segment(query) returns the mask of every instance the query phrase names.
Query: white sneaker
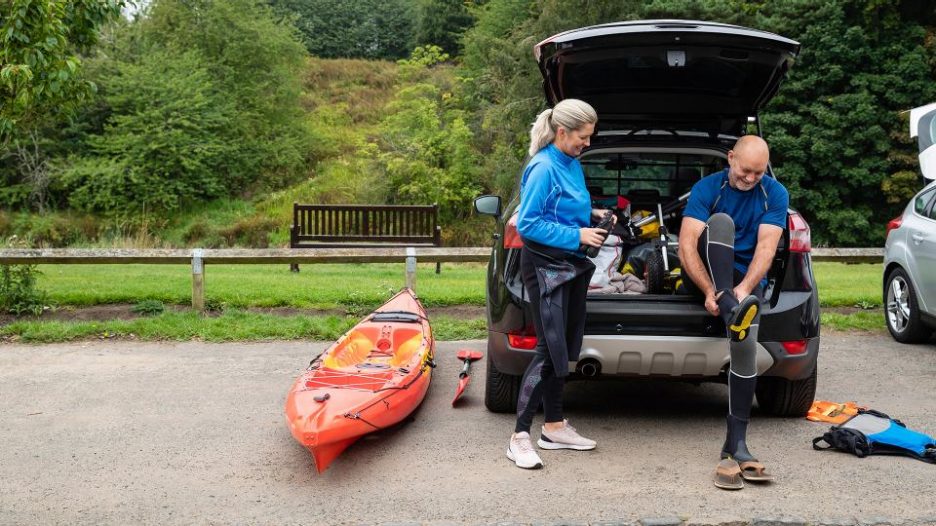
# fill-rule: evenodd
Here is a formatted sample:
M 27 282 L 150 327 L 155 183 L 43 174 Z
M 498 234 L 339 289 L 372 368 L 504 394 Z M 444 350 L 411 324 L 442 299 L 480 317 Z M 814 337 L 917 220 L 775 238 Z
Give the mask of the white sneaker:
M 562 449 L 585 450 L 594 450 L 597 444 L 596 441 L 582 437 L 577 432 L 574 427 L 568 424 L 568 420 L 563 420 L 563 427 L 553 431 L 547 431 L 543 425 L 541 436 L 537 443 L 540 448 L 550 450 Z
M 518 467 L 526 469 L 537 469 L 543 467 L 543 462 L 533 448 L 529 433 L 525 432 L 521 432 L 512 434 L 506 450 L 506 455 L 510 460 L 515 462 Z

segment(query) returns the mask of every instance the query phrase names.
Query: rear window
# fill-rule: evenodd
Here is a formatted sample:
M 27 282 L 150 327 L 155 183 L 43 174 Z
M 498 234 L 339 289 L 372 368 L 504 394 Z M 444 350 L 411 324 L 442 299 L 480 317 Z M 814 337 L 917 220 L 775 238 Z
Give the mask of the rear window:
M 707 175 L 721 170 L 726 167 L 726 160 L 718 156 L 697 154 L 622 152 L 594 152 L 580 159 L 586 179 L 586 185 L 594 201 L 600 204 L 602 199 L 608 199 L 611 206 L 618 196 L 625 197 L 638 207 L 653 210 L 657 203 L 664 204 L 689 191 L 694 183 Z
M 914 202 L 914 209 L 917 214 L 924 215 L 926 210 L 926 206 L 932 197 L 933 197 L 935 188 L 916 196 Z

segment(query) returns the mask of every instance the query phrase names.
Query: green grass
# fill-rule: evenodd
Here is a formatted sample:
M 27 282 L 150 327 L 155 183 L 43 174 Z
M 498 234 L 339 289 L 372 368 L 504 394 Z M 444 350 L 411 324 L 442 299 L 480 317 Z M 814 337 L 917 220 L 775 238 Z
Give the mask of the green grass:
M 403 285 L 404 264 L 349 264 L 341 265 L 303 265 L 301 273 L 290 273 L 287 265 L 206 265 L 205 275 L 207 303 L 226 306 L 223 316 L 205 318 L 190 312 L 169 312 L 141 319 L 88 322 L 21 321 L 0 327 L 0 339 L 30 342 L 51 342 L 93 338 L 136 338 L 146 340 L 187 340 L 224 341 L 308 338 L 332 341 L 354 324 L 362 314 L 372 311 Z M 191 277 L 188 265 L 43 265 L 38 283 L 55 305 L 72 306 L 159 301 L 169 304 L 188 305 L 191 299 Z M 880 297 L 881 264 L 847 265 L 819 261 L 814 265 L 822 307 L 879 307 L 848 314 L 827 311 L 822 314 L 823 326 L 831 329 L 880 331 L 885 329 Z M 416 287 L 426 307 L 457 305 L 485 305 L 485 264 L 444 264 L 441 275 L 434 274 L 434 264 L 419 264 Z M 465 319 L 437 316 L 432 319 L 436 338 L 443 340 L 484 338 L 485 318 Z M 343 310 L 348 316 L 282 316 L 244 312 L 238 308 L 283 307 Z
M 205 272 L 206 297 L 233 307 L 269 307 L 286 306 L 324 309 L 345 308 L 354 311 L 376 307 L 403 285 L 404 268 L 402 264 L 385 264 L 303 265 L 301 273 L 290 273 L 287 265 L 207 265 Z M 172 304 L 189 304 L 191 299 L 191 268 L 186 265 L 41 265 L 38 286 L 46 291 L 54 304 L 79 306 L 120 303 L 136 303 L 143 300 L 157 300 Z M 822 307 L 872 307 L 881 306 L 881 264 L 849 265 L 818 261 L 814 266 Z M 426 306 L 441 306 L 465 304 L 484 305 L 485 264 L 444 264 L 441 275 L 434 274 L 434 264 L 419 264 L 416 286 Z
M 832 312 L 822 312 L 821 317 L 822 327 L 846 331 L 850 330 L 873 331 L 886 331 L 883 309 L 876 309 L 872 311 L 861 311 L 849 314 L 844 314 Z
M 209 303 L 223 303 L 230 307 L 288 307 L 323 309 L 343 309 L 354 314 L 368 312 L 382 303 L 404 285 L 404 264 L 317 264 L 303 265 L 299 273 L 290 273 L 288 265 L 205 265 L 205 297 Z M 54 305 L 82 306 L 121 303 L 137 303 L 144 300 L 157 300 L 169 304 L 188 305 L 191 301 L 191 268 L 185 265 L 41 265 L 38 287 L 47 292 Z M 434 274 L 435 264 L 418 264 L 416 287 L 425 306 L 484 305 L 485 265 L 479 264 L 443 264 L 442 274 Z
M 882 302 L 883 265 L 879 263 L 871 264 L 859 264 L 849 265 L 831 262 L 815 262 L 813 266 L 819 292 L 820 302 L 823 307 L 850 307 L 857 306 L 861 308 L 880 307 Z
M 358 318 L 349 316 L 282 316 L 232 311 L 216 317 L 204 317 L 191 312 L 175 312 L 130 320 L 117 320 L 70 322 L 52 321 L 39 322 L 21 321 L 0 327 L 0 339 L 32 343 L 48 343 L 81 339 L 108 338 L 151 340 L 199 340 L 215 342 L 290 339 L 334 340 L 357 323 Z M 439 340 L 458 340 L 483 338 L 486 333 L 485 319 L 461 320 L 440 316 L 432 320 L 433 335 Z

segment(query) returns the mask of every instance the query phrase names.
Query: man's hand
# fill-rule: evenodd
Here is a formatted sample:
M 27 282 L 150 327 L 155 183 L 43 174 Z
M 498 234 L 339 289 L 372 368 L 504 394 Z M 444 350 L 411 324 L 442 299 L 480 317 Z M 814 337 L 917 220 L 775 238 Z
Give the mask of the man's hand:
M 720 314 L 720 310 L 716 302 L 716 293 L 713 291 L 706 294 L 704 305 L 707 311 L 714 316 L 718 316 Z
M 733 289 L 736 298 L 739 302 L 751 294 L 751 289 L 747 288 L 743 282 Z

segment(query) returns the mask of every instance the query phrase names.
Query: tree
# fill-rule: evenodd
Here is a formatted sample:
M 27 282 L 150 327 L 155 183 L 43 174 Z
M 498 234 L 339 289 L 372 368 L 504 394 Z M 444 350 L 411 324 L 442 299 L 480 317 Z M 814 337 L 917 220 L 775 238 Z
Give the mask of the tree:
M 446 53 L 452 56 L 458 55 L 460 50 L 460 39 L 462 34 L 474 21 L 465 3 L 453 0 L 422 0 L 419 5 L 418 23 L 416 33 L 416 46 L 437 45 Z
M 94 154 L 72 159 L 62 173 L 58 184 L 66 191 L 71 206 L 81 210 L 129 215 L 145 212 L 157 212 L 176 209 L 183 202 L 222 196 L 229 192 L 228 184 L 243 185 L 250 174 L 241 173 L 241 163 L 247 160 L 243 152 L 233 123 L 237 115 L 234 103 L 227 94 L 213 83 L 197 50 L 191 50 L 179 56 L 165 51 L 149 53 L 137 63 L 119 63 L 116 76 L 108 80 L 107 102 L 113 112 L 104 133 L 88 138 Z
M 0 142 L 6 143 L 17 128 L 26 127 L 40 115 L 50 112 L 55 113 L 70 112 L 94 88 L 93 84 L 81 79 L 79 72 L 81 61 L 77 52 L 87 49 L 97 41 L 99 28 L 106 22 L 117 17 L 126 2 L 121 0 L 0 0 Z
M 270 4 L 279 12 L 292 17 L 303 37 L 310 54 L 325 58 L 399 59 L 406 56 L 412 48 L 415 12 L 414 0 L 357 0 L 353 2 L 342 0 L 270 0 Z
M 67 197 L 69 206 L 89 211 L 126 215 L 155 212 L 160 215 L 191 202 L 285 186 L 303 173 L 310 149 L 300 94 L 306 54 L 291 25 L 276 21 L 269 7 L 259 0 L 158 0 L 138 20 L 121 28 L 93 64 L 101 87 L 98 107 L 84 115 L 88 118 L 80 152 L 60 162 L 54 189 Z
M 142 44 L 138 57 L 160 48 L 179 56 L 194 48 L 200 53 L 201 61 L 214 86 L 228 96 L 237 113 L 228 124 L 241 152 L 237 176 L 229 188 L 232 192 L 284 186 L 295 179 L 306 165 L 309 149 L 307 127 L 301 102 L 302 82 L 307 56 L 294 26 L 275 17 L 271 8 L 262 0 L 157 0 L 140 28 Z
M 932 80 L 936 74 L 936 50 L 932 30 L 921 26 L 908 2 L 889 0 L 838 1 L 832 2 L 801 0 L 773 4 L 755 12 L 757 26 L 794 38 L 802 43 L 802 51 L 778 95 L 763 113 L 766 137 L 772 144 L 774 164 L 791 193 L 791 203 L 809 220 L 815 243 L 836 246 L 882 245 L 884 238 L 883 225 L 904 205 L 908 179 L 915 179 L 916 190 L 922 184 L 919 174 L 915 146 L 909 141 L 907 122 L 900 112 L 936 99 L 936 85 Z
M 385 175 L 395 203 L 439 203 L 442 221 L 446 222 L 465 217 L 470 213 L 470 201 L 482 190 L 479 181 L 479 155 L 472 147 L 470 129 L 466 123 L 468 115 L 456 106 L 452 94 L 452 75 L 433 75 L 433 68 L 451 68 L 443 64 L 450 58 L 438 46 L 417 47 L 410 59 L 400 61 L 400 77 L 406 83 L 387 106 L 388 114 L 380 123 L 382 150 L 378 156 L 378 165 Z

